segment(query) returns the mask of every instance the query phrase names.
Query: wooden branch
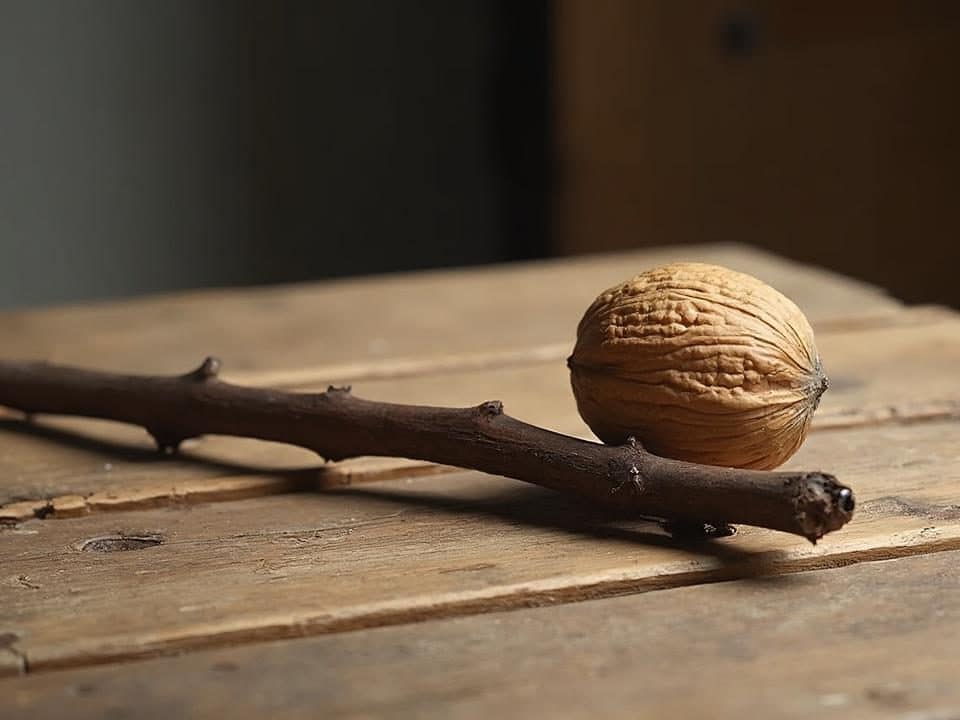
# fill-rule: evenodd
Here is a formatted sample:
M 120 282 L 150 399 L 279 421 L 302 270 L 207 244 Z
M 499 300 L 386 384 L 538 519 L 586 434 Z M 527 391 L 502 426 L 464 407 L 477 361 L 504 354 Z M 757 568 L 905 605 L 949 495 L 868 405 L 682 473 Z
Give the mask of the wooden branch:
M 162 452 L 175 452 L 182 440 L 206 434 L 223 434 L 283 442 L 311 449 L 329 461 L 367 455 L 405 457 L 484 471 L 571 493 L 620 511 L 668 519 L 682 526 L 700 522 L 749 524 L 802 535 L 814 542 L 826 533 L 841 527 L 851 518 L 854 506 L 853 492 L 824 472 L 738 470 L 687 463 L 654 456 L 634 440 L 622 446 L 607 446 L 566 436 L 518 421 L 505 414 L 499 400 L 464 409 L 403 405 L 368 401 L 353 396 L 348 387 L 307 394 L 237 386 L 218 380 L 220 361 L 208 357 L 199 368 L 183 376 L 130 376 L 36 363 L 0 362 L 0 404 L 29 414 L 52 413 L 109 419 L 141 425 L 153 436 Z

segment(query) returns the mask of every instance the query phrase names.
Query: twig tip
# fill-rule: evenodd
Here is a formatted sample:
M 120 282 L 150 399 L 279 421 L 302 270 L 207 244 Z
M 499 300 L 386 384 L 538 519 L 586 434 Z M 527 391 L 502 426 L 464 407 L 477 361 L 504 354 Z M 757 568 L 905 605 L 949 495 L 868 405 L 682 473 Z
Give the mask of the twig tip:
M 498 400 L 492 400 L 481 403 L 478 407 L 477 410 L 481 417 L 490 418 L 498 416 L 503 414 L 504 408 L 502 401 Z

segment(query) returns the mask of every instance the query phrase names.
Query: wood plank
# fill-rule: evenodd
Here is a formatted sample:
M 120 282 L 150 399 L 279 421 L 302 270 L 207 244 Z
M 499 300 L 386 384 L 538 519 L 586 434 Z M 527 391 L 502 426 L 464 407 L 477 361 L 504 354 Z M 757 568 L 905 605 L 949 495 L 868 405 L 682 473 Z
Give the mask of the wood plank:
M 741 577 L 758 577 L 960 547 L 960 421 L 837 430 L 812 436 L 793 464 L 829 467 L 856 489 L 859 505 L 854 523 L 815 546 L 792 536 L 747 527 L 725 542 L 685 545 L 669 540 L 653 523 L 611 520 L 592 513 L 577 502 L 534 487 L 477 473 L 389 481 L 322 493 L 305 493 L 171 509 L 110 513 L 57 521 L 28 520 L 0 534 L 2 632 L 18 638 L 12 646 L 36 670 L 103 662 L 250 640 L 314 634 L 524 606 L 549 604 Z M 101 552 L 112 544 L 131 551 Z M 28 577 L 29 586 L 10 579 Z
M 211 436 L 192 441 L 184 449 L 193 460 L 157 456 L 145 431 L 113 423 L 73 420 L 43 420 L 43 430 L 30 435 L 20 423 L 0 421 L 0 519 L 14 520 L 53 510 L 56 516 L 154 505 L 230 499 L 443 470 L 427 464 L 384 458 L 368 458 L 322 466 L 311 452 L 283 445 Z M 960 415 L 960 391 L 954 383 L 955 368 L 960 366 L 960 316 L 922 309 L 901 312 L 895 325 L 821 333 L 818 340 L 832 386 L 815 418 L 814 430 L 870 423 L 949 417 Z M 469 371 L 359 383 L 354 388 L 360 395 L 387 401 L 445 405 L 470 405 L 494 398 L 502 399 L 511 415 L 573 436 L 592 437 L 576 411 L 564 363 L 558 360 L 526 366 Z M 318 385 L 340 384 L 342 379 L 330 376 Z
M 354 384 L 379 380 L 394 380 L 415 377 L 489 370 L 500 370 L 512 367 L 558 362 L 564 364 L 572 349 L 570 341 L 518 349 L 470 352 L 466 354 L 435 355 L 421 358 L 392 358 L 383 360 L 276 370 L 232 371 L 228 368 L 220 375 L 224 380 L 238 384 L 278 388 L 301 389 L 311 387 L 324 387 L 332 381 L 342 384 Z M 837 319 L 818 323 L 818 337 L 828 333 L 909 326 L 932 323 L 958 317 L 955 312 L 945 307 L 920 305 L 881 315 Z
M 519 350 L 572 341 L 577 321 L 598 292 L 644 269 L 678 259 L 711 261 L 756 274 L 796 300 L 816 324 L 896 313 L 899 304 L 874 287 L 829 272 L 787 261 L 737 244 L 654 249 L 597 257 L 335 281 L 310 285 L 197 292 L 161 297 L 0 314 L 0 358 L 31 358 L 132 372 L 186 372 L 208 354 L 220 355 L 232 372 L 302 369 L 323 365 L 348 365 L 403 358 L 405 363 L 430 357 Z
M 144 718 L 227 716 L 237 718 L 345 717 L 440 718 L 588 718 L 685 717 L 738 718 L 758 714 L 765 718 L 844 717 L 954 718 L 960 715 L 960 685 L 957 681 L 956 641 L 960 634 L 960 552 L 941 553 L 792 575 L 762 582 L 743 580 L 546 608 L 202 652 L 133 664 L 32 675 L 0 684 L 7 706 L 19 719 L 57 717 L 68 704 L 73 717 L 134 716 Z

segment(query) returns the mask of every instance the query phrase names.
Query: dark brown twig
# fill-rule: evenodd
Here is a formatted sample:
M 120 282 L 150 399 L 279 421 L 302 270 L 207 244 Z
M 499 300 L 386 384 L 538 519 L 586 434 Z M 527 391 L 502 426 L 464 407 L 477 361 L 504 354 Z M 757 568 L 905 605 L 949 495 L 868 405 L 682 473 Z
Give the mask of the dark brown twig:
M 505 414 L 499 400 L 464 409 L 402 405 L 367 401 L 351 395 L 350 388 L 329 388 L 326 392 L 305 394 L 237 386 L 218 380 L 219 361 L 208 357 L 199 368 L 183 376 L 127 376 L 38 363 L 0 362 L 0 404 L 27 413 L 53 413 L 112 419 L 146 427 L 162 451 L 174 452 L 183 440 L 205 434 L 242 436 L 289 443 L 311 449 L 329 461 L 367 455 L 403 457 L 485 471 L 571 493 L 618 510 L 673 520 L 681 524 L 703 521 L 741 523 L 799 534 L 813 541 L 845 524 L 852 517 L 853 493 L 825 472 L 773 472 L 730 469 L 681 462 L 654 456 L 634 441 L 621 446 L 608 446 L 573 438 L 518 421 Z

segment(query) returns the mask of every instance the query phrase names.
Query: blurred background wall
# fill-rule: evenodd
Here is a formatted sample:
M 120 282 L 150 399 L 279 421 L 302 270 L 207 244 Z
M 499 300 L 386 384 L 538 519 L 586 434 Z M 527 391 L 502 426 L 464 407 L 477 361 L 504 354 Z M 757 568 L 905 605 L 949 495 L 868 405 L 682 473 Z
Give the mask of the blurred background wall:
M 303 0 L 0 0 L 0 308 L 214 285 L 280 282 L 349 274 L 480 263 L 676 243 L 742 241 L 880 283 L 907 300 L 960 303 L 954 267 L 960 259 L 959 104 L 955 88 L 960 62 L 960 4 L 943 0 L 743 0 L 559 0 L 555 2 L 349 0 L 322 3 Z
M 559 2 L 555 7 L 555 80 L 559 95 L 556 115 L 561 173 L 557 199 L 556 247 L 563 252 L 584 252 L 649 244 L 738 240 L 874 281 L 907 300 L 960 303 L 956 269 L 960 256 L 960 99 L 956 90 L 960 73 L 960 3 L 943 0 L 699 0 L 693 3 L 652 0 L 601 0 L 597 2 Z
M 345 0 L 341 2 L 190 0 L 0 0 L 0 307 L 104 297 L 207 285 L 272 282 L 535 257 L 545 254 L 545 70 L 548 58 L 545 5 L 477 0 Z

